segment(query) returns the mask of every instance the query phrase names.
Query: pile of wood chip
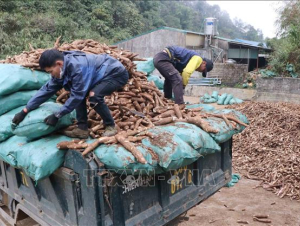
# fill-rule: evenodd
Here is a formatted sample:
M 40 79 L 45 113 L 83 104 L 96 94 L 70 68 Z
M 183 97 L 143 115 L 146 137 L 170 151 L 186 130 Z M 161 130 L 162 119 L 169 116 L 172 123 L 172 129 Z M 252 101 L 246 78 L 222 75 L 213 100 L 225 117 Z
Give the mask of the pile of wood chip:
M 238 134 L 234 137 L 233 148 L 233 160 L 234 168 L 242 173 L 244 172 L 249 179 L 260 180 L 262 187 L 273 192 L 281 198 L 287 196 L 294 200 L 300 200 L 300 105 L 288 103 L 274 103 L 264 102 L 260 103 L 252 102 L 247 102 L 242 104 L 229 107 L 242 112 L 248 117 L 250 124 L 242 133 Z
M 57 145 L 61 149 L 85 149 L 83 155 L 89 153 L 102 143 L 110 144 L 115 143 L 120 143 L 137 158 L 138 162 L 145 163 L 145 160 L 132 142 L 139 142 L 146 136 L 153 138 L 151 134 L 145 131 L 154 126 L 168 124 L 176 121 L 193 123 L 207 132 L 218 133 L 219 131 L 214 128 L 206 121 L 202 118 L 209 117 L 216 117 L 221 118 L 229 125 L 235 127 L 237 123 L 246 126 L 248 126 L 231 115 L 214 115 L 201 112 L 201 108 L 187 110 L 184 105 L 180 106 L 176 104 L 171 100 L 166 99 L 161 91 L 155 86 L 154 82 L 148 82 L 146 73 L 136 71 L 136 64 L 132 61 L 138 61 L 144 59 L 137 58 L 138 54 L 125 50 L 119 49 L 115 46 L 109 46 L 105 44 L 99 43 L 91 39 L 83 40 L 76 40 L 71 43 L 65 43 L 61 45 L 59 37 L 52 48 L 56 48 L 60 51 L 81 51 L 94 54 L 108 54 L 117 59 L 125 66 L 129 73 L 130 78 L 128 82 L 119 92 L 115 92 L 104 98 L 107 104 L 118 128 L 118 135 L 114 137 L 100 137 L 104 131 L 103 121 L 100 116 L 91 108 L 87 97 L 88 124 L 91 138 L 99 138 L 92 144 L 88 144 L 82 141 L 63 142 Z M 19 64 L 34 69 L 39 69 L 39 58 L 45 49 L 35 49 L 31 47 L 31 51 L 22 53 L 18 55 L 8 58 L 0 63 L 12 63 Z M 57 102 L 64 103 L 69 97 L 70 93 L 62 88 L 57 94 Z M 72 129 L 76 126 L 72 126 L 66 130 Z M 140 137 L 133 137 L 139 133 Z

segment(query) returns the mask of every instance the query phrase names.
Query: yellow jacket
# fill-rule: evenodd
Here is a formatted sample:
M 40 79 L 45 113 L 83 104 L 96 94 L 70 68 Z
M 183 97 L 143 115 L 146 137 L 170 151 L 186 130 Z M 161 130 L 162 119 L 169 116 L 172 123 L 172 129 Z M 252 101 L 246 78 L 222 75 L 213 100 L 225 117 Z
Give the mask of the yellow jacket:
M 192 73 L 202 64 L 203 60 L 200 56 L 195 55 L 190 59 L 188 63 L 184 69 L 182 73 L 183 84 L 185 87 L 188 83 L 188 81 Z

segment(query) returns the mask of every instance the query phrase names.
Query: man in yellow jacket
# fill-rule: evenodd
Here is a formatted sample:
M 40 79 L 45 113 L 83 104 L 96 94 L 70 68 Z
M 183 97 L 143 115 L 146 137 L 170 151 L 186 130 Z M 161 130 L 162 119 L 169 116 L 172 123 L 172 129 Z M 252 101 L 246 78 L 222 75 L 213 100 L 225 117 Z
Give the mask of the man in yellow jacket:
M 165 79 L 164 88 L 164 94 L 166 98 L 171 99 L 173 90 L 176 104 L 184 104 L 184 98 L 183 100 L 184 90 L 185 86 L 186 86 L 191 75 L 195 71 L 202 72 L 203 77 L 206 77 L 207 72 L 211 71 L 213 68 L 213 62 L 208 59 L 200 57 L 200 55 L 194 51 L 186 49 L 181 47 L 175 46 L 169 46 L 162 51 L 156 54 L 154 58 L 154 65 L 155 67 Z

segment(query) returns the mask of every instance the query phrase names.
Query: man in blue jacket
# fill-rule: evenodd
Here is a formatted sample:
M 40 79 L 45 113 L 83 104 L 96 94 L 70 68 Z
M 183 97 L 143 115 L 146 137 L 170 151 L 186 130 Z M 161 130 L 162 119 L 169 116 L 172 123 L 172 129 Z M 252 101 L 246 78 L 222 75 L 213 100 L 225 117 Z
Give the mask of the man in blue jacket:
M 13 118 L 13 123 L 18 124 L 23 120 L 28 112 L 38 108 L 41 104 L 45 102 L 59 90 L 64 88 L 70 92 L 70 97 L 61 108 L 60 111 L 45 118 L 45 123 L 51 126 L 55 126 L 60 118 L 76 109 L 77 126 L 74 130 L 66 132 L 67 136 L 85 139 L 89 136 L 87 121 L 86 98 L 88 96 L 91 107 L 101 116 L 105 129 L 103 136 L 112 136 L 116 134 L 115 124 L 108 107 L 105 102 L 104 97 L 119 89 L 127 83 L 129 76 L 127 71 L 123 65 L 116 59 L 106 54 L 97 55 L 76 51 L 68 51 L 62 53 L 55 49 L 44 51 L 40 58 L 39 64 L 42 69 L 51 74 L 52 77 L 37 93 L 27 104 L 25 108 Z
M 211 71 L 213 68 L 213 63 L 210 59 L 203 58 L 196 52 L 182 47 L 176 46 L 168 46 L 162 51 L 156 54 L 153 60 L 154 61 L 154 65 L 165 79 L 164 86 L 164 94 L 166 98 L 171 99 L 172 97 L 172 91 L 173 91 L 176 104 L 184 104 L 184 100 L 183 97 L 184 93 L 184 89 L 188 82 L 191 75 L 194 71 L 202 72 L 203 77 L 206 77 L 207 72 Z

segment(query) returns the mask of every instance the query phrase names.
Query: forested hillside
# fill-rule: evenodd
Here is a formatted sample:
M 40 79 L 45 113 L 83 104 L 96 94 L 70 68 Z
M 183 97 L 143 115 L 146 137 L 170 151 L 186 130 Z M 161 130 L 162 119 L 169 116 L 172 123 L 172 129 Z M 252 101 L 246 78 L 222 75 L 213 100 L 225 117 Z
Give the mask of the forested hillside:
M 49 1 L 32 0 L 22 1 L 14 1 L 0 0 L 0 57 L 15 54 L 29 48 L 29 42 L 34 47 L 47 47 L 52 45 L 54 41 L 58 36 L 62 36 L 62 42 L 77 39 L 90 38 L 108 43 L 113 43 L 139 34 L 148 30 L 164 26 L 195 31 L 203 31 L 203 22 L 205 17 L 215 17 L 219 19 L 219 27 L 218 29 L 220 36 L 231 38 L 239 38 L 259 41 L 263 40 L 262 32 L 247 24 L 239 20 L 232 21 L 227 12 L 223 11 L 216 5 L 213 6 L 204 1 L 196 1 L 192 2 L 186 1 L 131 1 L 73 0 Z
M 279 11 L 279 20 L 277 21 L 278 25 L 278 38 L 268 39 L 267 41 L 268 45 L 274 49 L 274 51 L 269 62 L 271 69 L 279 75 L 298 77 L 300 76 L 299 72 L 300 72 L 300 0 L 291 0 L 289 1 L 285 1 L 283 7 Z

